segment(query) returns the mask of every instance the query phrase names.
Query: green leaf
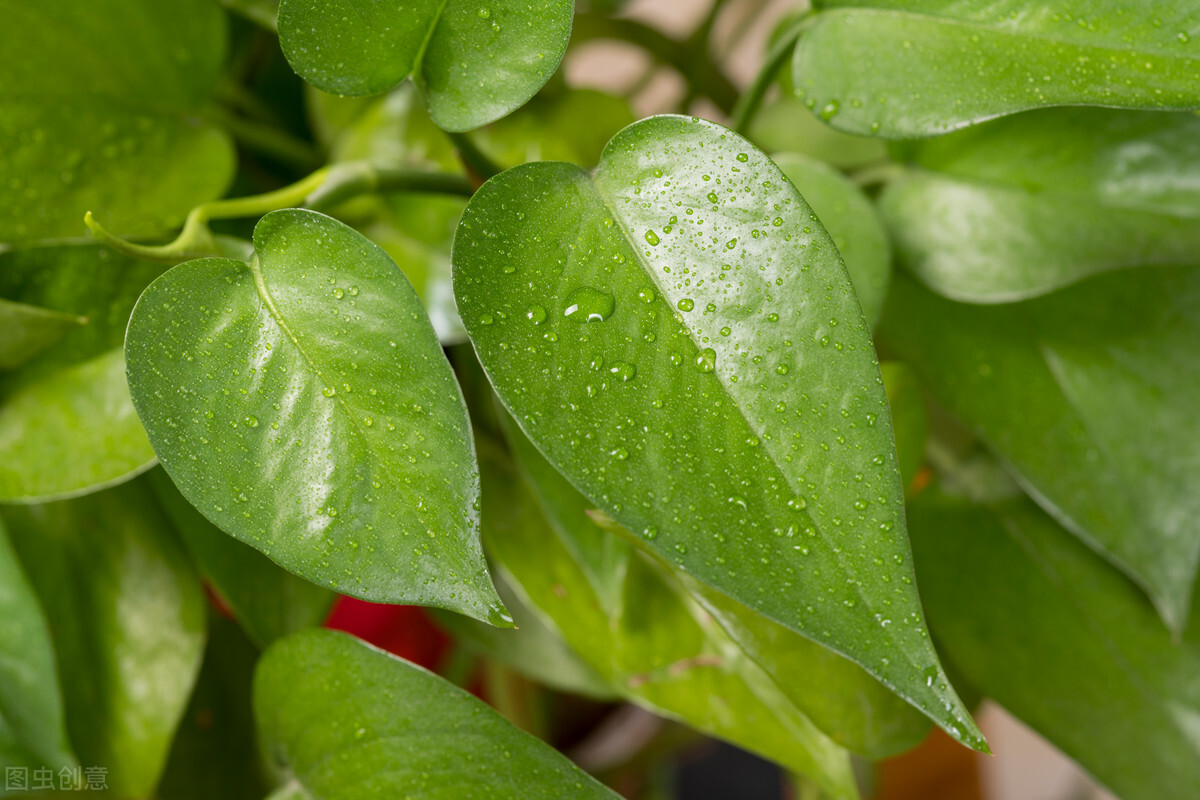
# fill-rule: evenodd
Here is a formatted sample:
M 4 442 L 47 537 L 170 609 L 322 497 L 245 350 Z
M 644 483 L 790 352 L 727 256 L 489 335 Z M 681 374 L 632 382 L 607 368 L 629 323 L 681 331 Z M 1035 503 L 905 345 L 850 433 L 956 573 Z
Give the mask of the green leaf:
M 107 767 L 107 784 L 117 798 L 144 798 L 152 794 L 166 760 L 173 734 L 186 705 L 201 662 L 205 637 L 205 602 L 201 587 L 181 547 L 169 534 L 169 524 L 155 509 L 147 486 L 141 481 L 79 499 L 44 505 L 3 508 L 13 544 L 45 608 L 58 658 L 69 735 L 81 764 Z
M 0 243 L 83 236 L 82 215 L 91 209 L 118 235 L 151 235 L 177 225 L 194 205 L 219 197 L 229 183 L 235 164 L 233 146 L 225 133 L 201 115 L 220 74 L 225 57 L 226 15 L 210 0 L 181 0 L 167 4 L 151 0 L 93 0 L 85 4 L 64 0 L 30 3 L 19 0 L 0 0 L 0 53 L 0 142 L 0 173 L 9 178 L 0 185 Z
M 553 621 L 632 699 L 653 702 L 656 708 L 809 774 L 823 775 L 829 791 L 845 791 L 841 747 L 878 759 L 916 745 L 930 726 L 919 713 L 856 665 L 655 559 L 638 559 L 630 550 L 623 528 L 620 537 L 595 525 L 591 504 L 551 467 L 522 435 L 508 428 L 515 455 L 550 523 L 532 524 L 507 538 L 523 541 L 535 536 L 551 540 L 527 551 L 509 543 L 507 560 L 500 558 Z M 517 560 L 520 552 L 563 552 L 581 578 L 572 578 L 571 566 L 546 567 Z M 689 680 L 702 687 L 712 681 L 724 685 L 710 688 L 739 710 L 734 715 L 716 713 L 706 700 L 710 689 L 688 690 Z M 711 669 L 695 674 L 662 668 L 666 664 L 693 664 Z M 568 587 L 565 600 L 544 576 L 557 574 Z M 639 598 L 654 598 L 655 615 L 646 620 Z M 780 735 L 776 728 L 799 730 L 800 737 Z M 588 614 L 596 619 L 590 629 L 578 624 Z M 588 558 L 598 550 L 611 553 L 606 559 Z
M 0 341 L 0 370 L 9 370 L 19 366 L 59 339 L 74 326 L 86 323 L 85 319 L 39 307 L 0 299 L 0 326 L 5 330 L 5 338 Z
M 543 0 L 537 4 L 514 0 L 492 0 L 485 5 L 464 0 L 413 0 L 401 4 L 347 0 L 282 0 L 278 20 L 281 45 L 291 66 L 304 80 L 325 91 L 346 96 L 382 93 L 412 74 L 427 98 L 432 119 L 445 130 L 466 131 L 503 117 L 528 101 L 556 70 L 568 44 L 574 5 L 567 0 Z
M 1037 730 L 1126 800 L 1188 799 L 1200 783 L 1200 747 L 1195 734 L 1200 712 L 1200 630 L 1194 627 L 1178 644 L 1156 620 L 1154 610 L 1136 588 L 1024 498 L 989 509 L 950 499 L 924 496 L 910 506 L 910 529 L 922 592 L 932 629 L 948 661 L 970 681 Z
M 1200 494 L 1194 490 L 1200 477 L 1200 420 L 1195 413 L 1200 396 L 1200 269 L 1151 267 L 1103 275 L 1051 295 L 1018 304 L 988 307 L 962 305 L 937 297 L 907 278 L 896 280 L 880 331 L 889 348 L 913 366 L 936 399 L 989 443 L 1038 502 L 1069 529 L 1124 570 L 1147 591 L 1168 626 L 1177 633 L 1185 627 L 1200 554 Z
M 276 643 L 262 657 L 254 679 L 254 705 L 261 735 L 275 764 L 313 800 L 334 800 L 369 797 L 419 797 L 425 800 L 472 798 L 613 798 L 617 797 L 545 744 L 516 728 L 476 698 L 420 667 L 398 659 L 340 632 L 314 630 L 298 633 Z
M 0 521 L 0 767 L 50 767 L 56 770 L 75 763 L 67 737 L 55 655 L 46 620 L 34 591 L 23 571 L 9 542 L 4 526 Z
M 1103 271 L 1153 264 L 1200 264 L 1200 117 L 1193 115 L 1082 109 L 1053 109 L 999 120 L 920 144 L 910 155 L 920 170 L 890 184 L 879 201 L 904 266 L 941 294 L 969 302 L 1004 302 L 1039 295 Z
M 886 231 L 872 203 L 859 188 L 835 169 L 813 158 L 795 153 L 774 155 L 772 159 L 809 205 L 833 240 L 845 264 L 868 324 L 874 326 L 881 313 L 891 275 L 891 248 Z
M 325 620 L 336 596 L 329 590 L 292 575 L 249 546 L 226 534 L 211 523 L 182 496 L 163 470 L 154 470 L 146 476 L 164 513 L 170 519 L 201 574 L 208 580 L 258 646 L 264 647 L 276 639 L 307 627 L 320 626 Z
M 131 318 L 126 346 L 130 392 L 160 461 L 182 494 L 214 524 L 303 578 L 370 601 L 434 605 L 503 625 L 503 609 L 489 581 L 478 538 L 478 480 L 468 422 L 460 390 L 413 290 L 388 256 L 353 229 L 315 212 L 288 210 L 267 214 L 254 230 L 256 257 L 249 263 L 217 258 L 188 262 L 170 270 L 146 289 Z
M 675 116 L 637 122 L 610 142 L 594 177 L 568 164 L 542 163 L 515 168 L 488 182 L 469 203 L 455 241 L 455 289 L 460 311 L 482 363 L 503 402 L 537 446 L 591 501 L 681 569 L 778 622 L 854 660 L 966 742 L 983 744 L 943 675 L 925 632 L 912 578 L 891 424 L 874 350 L 857 300 L 833 243 L 783 174 L 747 141 L 713 124 Z
M 122 344 L 130 311 L 143 288 L 163 270 L 160 266 L 141 263 L 94 246 L 41 248 L 0 254 L 0 297 L 86 319 L 88 324 L 73 326 L 56 342 L 16 370 L 0 376 L 0 502 L 39 502 L 79 495 L 127 480 L 153 465 L 154 454 L 133 409 L 126 382 Z
M 765 152 L 800 152 L 839 168 L 853 168 L 880 161 L 887 157 L 887 148 L 884 142 L 872 138 L 849 135 L 833 129 L 824 124 L 818 116 L 795 97 L 785 95 L 762 107 L 753 118 L 745 135 Z
M 815 4 L 824 9 L 798 40 L 792 67 L 797 93 L 836 129 L 891 138 L 919 137 L 946 132 L 1001 115 L 1047 106 L 1078 105 L 1151 109 L 1188 109 L 1200 107 L 1200 87 L 1195 80 L 1200 63 L 1200 11 L 1190 2 L 1145 0 L 1122 3 L 968 0 L 824 0 Z

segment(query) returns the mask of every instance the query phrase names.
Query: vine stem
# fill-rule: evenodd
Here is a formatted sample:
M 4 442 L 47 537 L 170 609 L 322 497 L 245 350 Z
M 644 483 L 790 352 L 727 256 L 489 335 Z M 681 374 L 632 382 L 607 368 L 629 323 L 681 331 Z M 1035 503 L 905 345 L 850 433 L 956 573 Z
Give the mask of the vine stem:
M 792 23 L 768 51 L 765 61 L 749 87 L 739 98 L 732 112 L 731 125 L 735 131 L 744 134 L 748 129 L 776 75 L 790 57 L 799 37 L 812 21 L 807 12 Z

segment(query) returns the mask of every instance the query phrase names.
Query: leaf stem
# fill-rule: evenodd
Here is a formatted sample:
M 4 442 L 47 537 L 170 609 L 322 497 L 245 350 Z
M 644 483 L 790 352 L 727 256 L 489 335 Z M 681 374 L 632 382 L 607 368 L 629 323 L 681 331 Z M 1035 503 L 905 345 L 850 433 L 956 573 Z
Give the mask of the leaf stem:
M 806 13 L 795 21 L 779 38 L 769 50 L 762 66 L 752 83 L 739 98 L 732 112 L 731 127 L 738 132 L 744 134 L 749 127 L 775 77 L 792 54 L 797 40 L 803 31 L 810 23 L 810 19 Z
M 251 150 L 275 159 L 289 166 L 310 170 L 323 163 L 323 159 L 314 146 L 274 126 L 241 117 L 221 107 L 213 105 L 205 113 L 210 120 L 226 128 L 240 144 Z
M 314 210 L 329 209 L 348 199 L 365 193 L 388 192 L 417 192 L 454 195 L 469 198 L 475 191 L 471 183 L 465 176 L 376 166 L 368 162 L 351 162 L 330 167 L 325 180 L 305 197 L 304 206 Z
M 466 133 L 458 132 L 447 132 L 448 137 L 457 149 L 460 158 L 466 166 L 478 179 L 479 184 L 504 171 L 503 167 L 496 163 L 492 158 L 482 151 L 474 141 Z

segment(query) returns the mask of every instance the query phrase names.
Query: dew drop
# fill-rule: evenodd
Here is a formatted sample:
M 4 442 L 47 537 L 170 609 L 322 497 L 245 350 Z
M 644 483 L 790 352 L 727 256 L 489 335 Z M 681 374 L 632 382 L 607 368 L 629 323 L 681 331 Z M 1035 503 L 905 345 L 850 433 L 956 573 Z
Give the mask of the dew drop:
M 708 373 L 713 372 L 715 368 L 716 358 L 716 352 L 711 348 L 703 348 L 696 358 L 695 363 L 697 367 L 701 372 Z
M 536 305 L 529 308 L 526 313 L 526 318 L 533 322 L 536 325 L 543 323 L 547 317 L 547 313 L 544 307 Z
M 613 312 L 615 308 L 615 302 L 612 295 L 590 287 L 583 287 L 573 292 L 568 296 L 564 316 L 576 322 L 581 323 L 606 320 Z
M 636 375 L 636 366 L 630 363 L 621 361 L 617 361 L 611 365 L 609 372 L 622 382 L 627 382 L 633 379 Z
M 694 308 L 694 301 L 689 298 L 684 298 L 678 301 L 677 306 L 678 309 L 685 312 L 691 312 Z

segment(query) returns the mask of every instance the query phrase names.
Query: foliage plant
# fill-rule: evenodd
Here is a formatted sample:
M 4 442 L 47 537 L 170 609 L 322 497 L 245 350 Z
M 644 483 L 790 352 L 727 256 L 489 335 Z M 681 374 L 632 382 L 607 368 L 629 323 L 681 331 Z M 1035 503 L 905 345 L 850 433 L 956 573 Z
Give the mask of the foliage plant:
M 1200 645 L 1193 592 L 1200 554 L 1200 117 L 1200 6 L 1174 0 L 821 0 L 780 20 L 743 91 L 726 75 L 713 38 L 737 4 L 718 1 L 691 36 L 672 36 L 623 14 L 619 3 L 560 0 L 38 0 L 0 0 L 0 761 L 11 796 L 26 792 L 11 776 L 99 768 L 110 798 L 602 798 L 654 769 L 669 741 L 591 775 L 559 753 L 554 710 L 630 703 L 778 762 L 812 797 L 870 798 L 870 764 L 917 746 L 934 725 L 969 749 L 989 750 L 971 714 L 984 696 L 1006 706 L 1125 800 L 1195 798 L 1200 787 Z M 575 87 L 562 77 L 562 59 L 596 39 L 620 39 L 684 79 L 681 113 L 637 119 L 627 98 Z M 422 667 L 321 626 L 337 596 L 426 607 L 452 638 L 450 657 Z

